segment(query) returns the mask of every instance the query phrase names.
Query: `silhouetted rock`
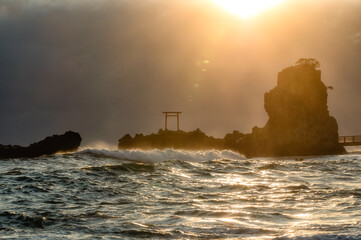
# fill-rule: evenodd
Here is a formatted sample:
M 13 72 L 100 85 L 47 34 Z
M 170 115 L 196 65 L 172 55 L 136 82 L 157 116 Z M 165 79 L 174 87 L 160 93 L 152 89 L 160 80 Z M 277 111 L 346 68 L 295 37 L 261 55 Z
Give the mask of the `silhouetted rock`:
M 242 140 L 243 140 L 246 135 L 237 131 L 233 131 L 233 133 L 230 133 L 226 134 L 223 140 L 224 140 L 224 148 L 227 149 L 234 150 L 238 151 L 239 145 Z
M 338 154 L 344 153 L 345 149 L 338 143 L 338 126 L 336 120 L 329 115 L 327 104 L 327 88 L 321 80 L 321 72 L 315 68 L 320 64 L 315 59 L 299 59 L 296 66 L 288 67 L 278 74 L 278 82 L 276 87 L 267 93 L 265 93 L 264 100 L 265 109 L 269 116 L 269 120 L 263 128 L 254 127 L 252 133 L 246 136 L 239 144 L 239 151 L 251 157 L 258 156 L 285 156 Z
M 136 134 L 133 139 L 128 133 L 120 139 L 119 138 L 118 147 L 120 149 L 133 149 L 137 148 L 144 149 L 163 149 L 167 148 L 182 149 L 192 150 L 213 149 L 224 149 L 224 140 L 208 136 L 200 130 L 196 129 L 195 131 L 187 132 L 181 130 L 177 131 L 164 130 L 160 129 L 157 134 L 144 135 L 142 134 Z
M 19 158 L 28 157 L 26 158 L 38 157 L 46 155 L 51 155 L 55 154 L 59 152 L 70 152 L 77 151 L 80 145 L 82 139 L 79 133 L 69 131 L 62 135 L 55 135 L 48 137 L 41 141 L 30 145 L 26 147 L 7 145 L 0 145 L 0 159 L 9 158 Z
M 258 157 L 320 155 L 345 153 L 344 147 L 338 143 L 338 126 L 336 120 L 329 115 L 327 104 L 327 88 L 321 80 L 321 72 L 317 69 L 320 63 L 314 59 L 301 58 L 297 62 L 295 66 L 288 67 L 278 74 L 278 79 L 277 86 L 269 92 L 265 93 L 264 100 L 264 107 L 269 116 L 269 120 L 263 128 L 254 127 L 251 134 L 245 135 L 236 131 L 225 135 L 224 139 L 219 139 L 207 136 L 198 129 L 192 132 L 176 131 L 167 131 L 159 130 L 158 134 L 154 134 L 148 135 L 138 134 L 133 138 L 128 134 L 121 138 L 118 145 L 119 149 L 127 149 L 134 148 L 149 149 L 156 148 L 160 149 L 169 148 L 197 150 L 202 149 L 228 149 L 240 152 L 248 157 Z

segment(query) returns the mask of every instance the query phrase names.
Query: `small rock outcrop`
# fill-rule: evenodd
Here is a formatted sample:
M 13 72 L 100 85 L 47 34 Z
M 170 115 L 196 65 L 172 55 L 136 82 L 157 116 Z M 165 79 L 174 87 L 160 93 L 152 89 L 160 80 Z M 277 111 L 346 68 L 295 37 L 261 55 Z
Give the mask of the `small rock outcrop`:
M 300 59 L 295 66 L 288 67 L 278 74 L 278 79 L 277 86 L 269 92 L 265 93 L 264 100 L 264 107 L 270 119 L 263 128 L 254 127 L 252 133 L 243 138 L 239 145 L 238 150 L 249 157 L 276 156 L 322 155 L 344 153 L 345 149 L 338 143 L 338 125 L 335 119 L 329 115 L 327 104 L 327 88 L 321 80 L 321 72 L 316 68 L 320 65 L 315 59 Z
M 7 145 L 0 145 L 0 159 L 11 158 L 29 158 L 38 157 L 46 155 L 51 155 L 55 154 L 59 152 L 72 152 L 77 151 L 80 145 L 82 139 L 79 133 L 69 131 L 64 134 L 60 135 L 55 135 L 48 137 L 41 141 L 30 145 L 26 147 Z
M 122 137 L 118 142 L 118 149 L 162 149 L 170 148 L 177 149 L 195 150 L 210 149 L 224 149 L 224 140 L 208 136 L 203 132 L 201 130 L 197 129 L 193 131 L 187 132 L 180 130 L 176 131 L 164 130 L 160 129 L 157 134 L 144 135 L 142 134 L 136 134 L 133 139 L 128 133 Z

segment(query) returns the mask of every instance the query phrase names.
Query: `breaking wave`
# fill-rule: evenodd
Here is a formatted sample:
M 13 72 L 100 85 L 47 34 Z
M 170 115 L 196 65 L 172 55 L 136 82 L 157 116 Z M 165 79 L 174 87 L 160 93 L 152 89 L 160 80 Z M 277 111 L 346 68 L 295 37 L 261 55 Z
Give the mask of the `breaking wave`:
M 245 157 L 235 152 L 228 150 L 221 150 L 223 151 L 215 150 L 194 151 L 184 150 L 179 150 L 171 149 L 159 150 L 157 149 L 145 151 L 146 150 L 110 150 L 88 149 L 84 149 L 76 154 L 81 154 L 92 155 L 96 157 L 114 158 L 116 159 L 142 162 L 151 163 L 161 162 L 171 160 L 175 160 L 195 162 L 204 162 L 221 159 L 238 160 L 244 160 Z
M 74 153 L 69 153 L 30 159 L 13 159 L 0 162 L 0 239 L 191 239 L 237 239 L 280 240 L 361 240 L 361 187 L 361 155 L 357 153 L 327 156 L 312 156 L 300 158 L 264 158 L 246 159 L 240 154 L 230 151 L 209 150 L 205 151 L 193 151 L 169 149 L 161 150 L 105 150 L 87 148 Z

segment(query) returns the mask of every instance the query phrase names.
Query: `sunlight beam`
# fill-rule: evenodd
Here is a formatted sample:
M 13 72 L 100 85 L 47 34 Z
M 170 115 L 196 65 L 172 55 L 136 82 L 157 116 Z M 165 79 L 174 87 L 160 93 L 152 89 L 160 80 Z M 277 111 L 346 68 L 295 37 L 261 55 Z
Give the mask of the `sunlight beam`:
M 243 18 L 249 18 L 254 16 L 265 10 L 277 5 L 284 1 L 285 0 L 213 0 L 216 4 L 230 12 Z

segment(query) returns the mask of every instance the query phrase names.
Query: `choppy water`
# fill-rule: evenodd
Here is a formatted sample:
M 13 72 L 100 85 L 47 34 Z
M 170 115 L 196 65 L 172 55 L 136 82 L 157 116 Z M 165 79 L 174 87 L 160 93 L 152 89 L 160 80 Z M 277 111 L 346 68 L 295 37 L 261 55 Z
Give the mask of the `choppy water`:
M 77 153 L 32 159 L 17 159 L 0 161 L 0 238 L 7 239 L 204 239 L 346 239 L 361 239 L 361 153 L 334 156 L 312 157 L 297 160 L 293 158 L 271 159 L 247 159 L 235 153 L 214 151 L 198 152 L 168 150 L 164 151 L 123 151 L 85 150 Z

